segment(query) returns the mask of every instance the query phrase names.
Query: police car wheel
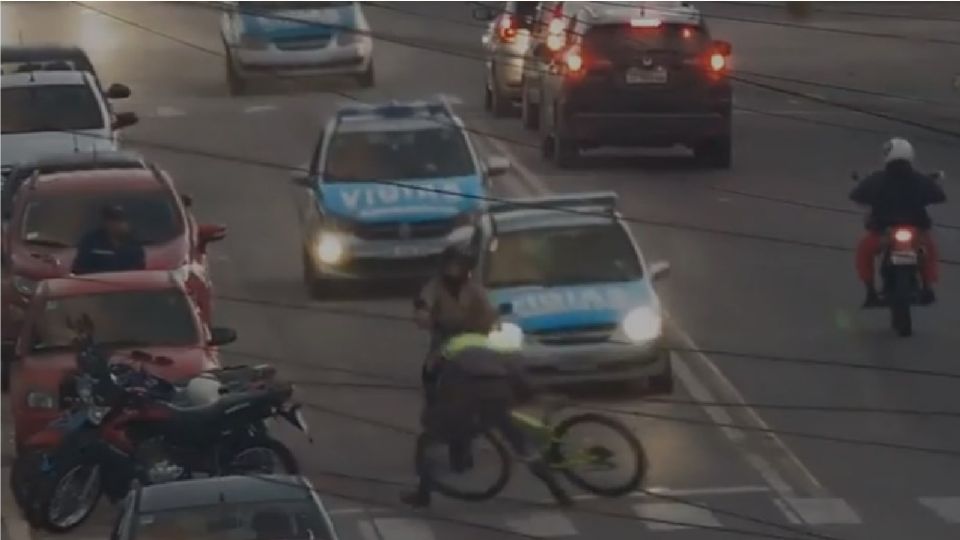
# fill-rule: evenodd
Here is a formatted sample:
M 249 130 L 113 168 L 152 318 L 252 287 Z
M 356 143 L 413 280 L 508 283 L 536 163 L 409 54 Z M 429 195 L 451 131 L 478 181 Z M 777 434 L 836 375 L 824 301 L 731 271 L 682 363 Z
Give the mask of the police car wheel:
M 244 94 L 246 90 L 246 83 L 236 71 L 232 62 L 232 58 L 228 55 L 226 60 L 227 80 L 229 92 L 230 96 L 239 96 Z
M 326 283 L 318 273 L 308 253 L 304 251 L 302 256 L 303 272 L 303 280 L 309 296 L 313 298 L 320 298 L 324 296 L 326 291 Z
M 663 372 L 649 377 L 645 382 L 647 392 L 651 394 L 672 394 L 674 390 L 674 380 L 671 363 L 667 363 Z
M 561 168 L 571 168 L 576 166 L 579 162 L 579 155 L 580 149 L 578 144 L 575 140 L 557 135 L 552 137 L 554 147 L 553 152 L 553 158 L 556 165 Z
M 367 69 L 361 74 L 357 78 L 359 85 L 364 88 L 369 88 L 374 86 L 375 82 L 375 74 L 374 65 L 372 61 L 371 61 Z

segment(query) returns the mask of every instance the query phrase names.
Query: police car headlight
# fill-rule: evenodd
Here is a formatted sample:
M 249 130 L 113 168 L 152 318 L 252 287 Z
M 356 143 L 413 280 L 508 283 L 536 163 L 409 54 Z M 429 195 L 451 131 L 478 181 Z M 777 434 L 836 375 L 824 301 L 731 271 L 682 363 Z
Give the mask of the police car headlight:
M 15 289 L 21 294 L 27 296 L 33 295 L 36 289 L 38 282 L 21 276 L 13 276 L 12 283 Z
M 503 322 L 488 334 L 488 343 L 491 348 L 502 350 L 516 350 L 522 348 L 524 335 L 522 329 L 516 324 L 509 322 Z
M 330 232 L 321 232 L 317 239 L 316 252 L 318 258 L 320 262 L 331 265 L 339 263 L 343 258 L 345 250 L 342 238 L 338 234 Z
M 649 307 L 644 306 L 636 308 L 628 313 L 624 319 L 622 325 L 624 333 L 629 340 L 635 343 L 649 341 L 660 337 L 662 333 L 663 321 L 659 311 Z
M 27 394 L 26 399 L 27 406 L 31 408 L 42 409 L 56 409 L 57 405 L 56 398 L 50 393 L 42 391 L 32 391 Z

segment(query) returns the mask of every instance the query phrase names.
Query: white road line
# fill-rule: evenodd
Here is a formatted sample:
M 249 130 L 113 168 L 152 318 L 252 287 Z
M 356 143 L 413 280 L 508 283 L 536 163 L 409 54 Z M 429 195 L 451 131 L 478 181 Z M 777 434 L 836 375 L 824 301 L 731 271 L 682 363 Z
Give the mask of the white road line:
M 834 498 L 785 498 L 786 503 L 798 513 L 805 523 L 810 525 L 855 524 L 863 523 L 853 508 L 842 499 Z
M 365 540 L 382 540 L 377 530 L 371 522 L 366 520 L 362 520 L 357 523 L 357 526 L 361 536 Z
M 509 518 L 505 521 L 509 528 L 521 534 L 534 536 L 542 538 L 549 538 L 565 536 L 573 536 L 579 533 L 570 519 L 560 512 L 545 512 L 534 513 L 521 517 Z
M 717 400 L 707 388 L 694 374 L 686 364 L 676 360 L 676 353 L 672 353 L 671 356 L 674 373 L 695 400 L 702 402 L 716 402 Z M 702 407 L 704 411 L 716 424 L 734 424 L 733 420 L 727 410 L 719 407 Z M 743 431 L 727 427 L 719 428 L 732 443 L 738 444 L 744 440 L 745 436 Z
M 277 109 L 277 105 L 267 104 L 263 104 L 261 105 L 252 105 L 244 107 L 243 112 L 245 114 L 253 114 L 265 112 L 273 111 Z
M 689 524 L 685 525 L 650 522 L 645 523 L 646 528 L 656 531 L 672 531 L 685 529 L 698 526 L 717 527 L 723 526 L 709 510 L 680 503 L 641 503 L 634 506 L 635 513 L 642 519 L 650 519 L 672 521 Z
M 186 113 L 182 110 L 174 107 L 168 106 L 161 106 L 156 108 L 156 116 L 161 118 L 178 117 L 185 116 Z
M 658 495 L 678 497 L 713 496 L 740 495 L 745 494 L 768 493 L 775 490 L 770 486 L 756 486 L 747 485 L 743 486 L 728 486 L 697 488 L 685 488 L 651 487 L 643 491 L 637 491 L 627 494 L 626 497 L 633 498 L 654 498 Z M 602 498 L 596 495 L 588 493 L 572 495 L 575 500 L 592 500 Z M 551 498 L 545 498 L 536 502 L 549 504 L 555 501 Z
M 508 147 L 499 140 L 487 137 L 488 143 L 510 159 L 512 168 L 517 172 L 519 177 L 530 187 L 533 194 L 546 194 L 550 192 L 549 188 L 540 180 L 538 176 L 526 167 Z
M 922 497 L 917 500 L 923 505 L 935 512 L 942 519 L 952 524 L 960 524 L 960 497 Z

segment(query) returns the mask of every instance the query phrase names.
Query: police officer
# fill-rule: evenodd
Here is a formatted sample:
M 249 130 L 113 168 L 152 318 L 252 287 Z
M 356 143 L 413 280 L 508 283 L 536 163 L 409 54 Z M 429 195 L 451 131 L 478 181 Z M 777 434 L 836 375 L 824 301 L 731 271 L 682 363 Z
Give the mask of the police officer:
M 128 271 L 145 269 L 145 252 L 142 245 L 132 235 L 131 228 L 124 209 L 117 205 L 104 206 L 101 212 L 101 225 L 83 236 L 79 244 L 76 257 L 73 264 L 72 273 L 77 275 L 95 273 Z

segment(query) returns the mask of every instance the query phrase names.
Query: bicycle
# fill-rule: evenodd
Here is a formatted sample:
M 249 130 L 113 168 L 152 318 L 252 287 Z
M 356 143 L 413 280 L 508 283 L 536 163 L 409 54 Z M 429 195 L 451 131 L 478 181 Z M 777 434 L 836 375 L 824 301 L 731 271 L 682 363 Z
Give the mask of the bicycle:
M 512 421 L 524 430 L 529 440 L 536 445 L 536 453 L 552 470 L 557 471 L 572 484 L 588 492 L 605 497 L 620 497 L 635 491 L 645 479 L 648 466 L 645 452 L 638 438 L 619 419 L 596 413 L 579 413 L 554 423 L 554 415 L 569 405 L 566 401 L 545 407 L 543 416 L 539 418 L 514 410 L 511 414 Z M 485 430 L 470 439 L 468 463 L 457 466 L 455 456 L 449 450 L 449 441 L 428 432 L 423 433 L 417 443 L 416 458 L 418 473 L 428 479 L 436 491 L 451 498 L 469 501 L 480 501 L 489 499 L 500 493 L 510 480 L 515 459 L 500 434 Z M 584 427 L 602 427 L 627 447 L 626 463 L 633 469 L 612 485 L 600 485 L 587 477 L 590 472 L 608 472 L 617 470 L 617 454 L 606 445 L 587 437 L 584 441 L 591 444 L 581 449 L 574 449 L 576 430 Z M 495 473 L 487 476 L 479 488 L 465 488 L 456 483 L 470 473 L 479 470 L 476 457 L 490 452 L 496 457 Z M 488 452 L 477 449 L 484 442 L 490 447 Z M 444 464 L 448 464 L 452 475 L 445 475 Z

